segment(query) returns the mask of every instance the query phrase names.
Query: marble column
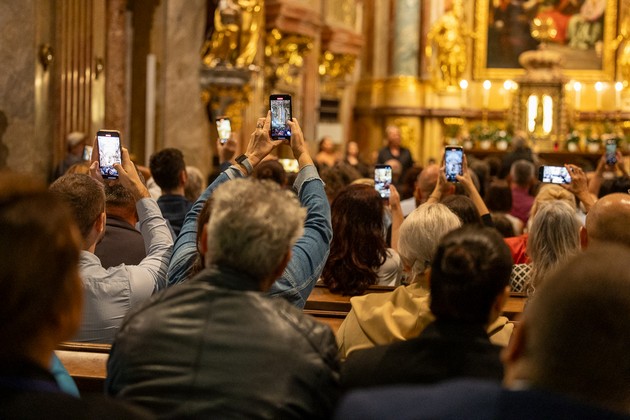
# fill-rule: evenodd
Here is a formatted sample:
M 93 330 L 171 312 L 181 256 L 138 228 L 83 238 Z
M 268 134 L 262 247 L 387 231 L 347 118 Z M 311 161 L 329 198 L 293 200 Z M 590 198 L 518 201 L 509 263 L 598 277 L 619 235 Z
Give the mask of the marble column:
M 183 151 L 187 164 L 196 166 L 207 173 L 211 166 L 210 124 L 202 102 L 199 70 L 201 65 L 200 49 L 204 38 L 206 18 L 206 0 L 189 0 L 185 2 L 174 0 L 162 0 L 165 9 L 164 50 L 161 75 L 164 87 L 159 106 L 161 106 L 162 132 L 158 132 L 158 143 L 166 147 L 176 147 Z
M 0 37 L 0 76 L 0 154 L 0 169 L 8 169 L 30 173 L 43 180 L 47 179 L 52 167 L 53 134 L 50 113 L 51 108 L 49 90 L 50 73 L 54 71 L 54 62 L 45 72 L 38 61 L 38 49 L 41 44 L 53 44 L 53 33 L 50 2 L 42 0 L 23 0 L 18 2 L 0 1 L 0 26 L 2 30 Z

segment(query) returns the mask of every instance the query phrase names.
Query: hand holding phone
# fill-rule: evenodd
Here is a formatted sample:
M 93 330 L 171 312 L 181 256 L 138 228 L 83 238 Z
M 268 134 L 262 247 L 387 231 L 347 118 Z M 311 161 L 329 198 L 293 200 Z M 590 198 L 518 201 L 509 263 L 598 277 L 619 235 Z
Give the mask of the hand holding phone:
M 456 175 L 463 175 L 463 148 L 460 146 L 447 146 L 445 149 L 444 159 L 445 169 L 445 176 L 447 181 L 452 182 L 458 182 Z
M 571 177 L 566 167 L 562 166 L 539 166 L 538 178 L 542 183 L 562 184 L 571 184 Z
M 104 179 L 117 179 L 119 176 L 118 172 L 114 167 L 115 162 L 122 165 L 120 132 L 113 130 L 99 130 L 97 133 L 97 143 L 99 158 L 100 173 Z
M 374 173 L 374 181 L 375 189 L 383 199 L 390 199 L 390 186 L 392 182 L 392 169 L 390 165 L 376 165 Z
M 272 140 L 278 140 L 291 141 L 291 129 L 287 122 L 292 120 L 292 103 L 291 96 L 287 94 L 272 94 L 269 99 L 270 103 L 271 121 L 270 135 Z

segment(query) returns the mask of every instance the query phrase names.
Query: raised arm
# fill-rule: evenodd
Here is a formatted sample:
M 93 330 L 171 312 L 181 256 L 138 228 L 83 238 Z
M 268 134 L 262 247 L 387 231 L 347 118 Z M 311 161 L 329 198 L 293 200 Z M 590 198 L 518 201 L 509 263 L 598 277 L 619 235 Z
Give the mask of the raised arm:
M 467 164 L 467 159 L 464 154 L 463 165 L 463 175 L 457 175 L 456 178 L 462 185 L 466 191 L 469 197 L 473 202 L 485 226 L 494 226 L 490 213 L 485 203 L 479 193 L 471 177 Z
M 329 253 L 332 232 L 330 208 L 324 189 L 324 185 L 317 172 L 306 147 L 301 129 L 296 119 L 288 122 L 292 129 L 291 146 L 294 156 L 298 161 L 300 170 L 293 186 L 297 193 L 301 203 L 307 210 L 307 216 L 304 228 L 304 234 L 292 248 L 292 257 L 282 276 L 273 284 L 269 292 L 270 295 L 283 297 L 299 308 L 303 308 L 305 303 L 322 271 Z

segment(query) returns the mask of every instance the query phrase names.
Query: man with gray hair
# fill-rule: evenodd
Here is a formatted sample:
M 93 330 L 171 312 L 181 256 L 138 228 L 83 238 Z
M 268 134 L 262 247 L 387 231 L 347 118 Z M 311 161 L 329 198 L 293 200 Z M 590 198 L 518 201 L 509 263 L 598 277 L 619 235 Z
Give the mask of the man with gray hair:
M 530 193 L 530 189 L 535 181 L 535 167 L 533 163 L 524 159 L 520 159 L 513 163 L 510 170 L 510 174 L 512 197 L 512 208 L 510 212 L 511 215 L 518 218 L 526 224 L 529 217 L 529 213 L 535 198 Z
M 126 319 L 114 343 L 108 363 L 107 393 L 139 404 L 164 417 L 179 418 L 329 418 L 335 403 L 338 391 L 339 368 L 334 337 L 329 327 L 319 323 L 285 300 L 265 296 L 272 285 L 282 275 L 292 256 L 293 246 L 303 234 L 307 210 L 301 207 L 297 197 L 273 182 L 248 179 L 233 179 L 219 186 L 213 193 L 209 220 L 199 242 L 206 268 L 193 278 L 166 290 Z M 260 124 L 252 141 L 267 144 L 263 149 L 271 151 L 272 145 L 268 138 L 269 117 Z M 301 131 L 296 122 L 291 122 L 293 130 L 292 145 L 295 154 L 302 146 Z M 300 154 L 300 159 L 313 163 L 309 156 Z

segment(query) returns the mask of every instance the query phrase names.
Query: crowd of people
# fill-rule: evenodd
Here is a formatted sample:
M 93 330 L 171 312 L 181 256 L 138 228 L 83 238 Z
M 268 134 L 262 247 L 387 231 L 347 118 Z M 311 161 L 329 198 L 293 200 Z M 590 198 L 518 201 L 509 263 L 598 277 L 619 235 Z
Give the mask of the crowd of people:
M 375 191 L 370 164 L 360 158 L 357 144 L 349 141 L 345 158 L 337 155 L 330 137 L 322 139 L 318 153 L 312 157 L 297 119 L 288 120 L 292 135 L 288 142 L 299 171 L 290 177 L 273 155 L 283 140 L 270 139 L 270 115 L 259 118 L 242 155 L 237 156 L 234 138 L 217 145 L 222 171 L 206 186 L 199 171 L 186 166 L 182 151 L 170 148 L 155 152 L 148 168 L 137 167 L 123 147 L 116 181 L 101 178 L 97 147 L 88 162 L 71 165 L 49 187 L 20 174 L 0 174 L 0 285 L 4 298 L 0 319 L 0 418 L 448 418 L 630 418 L 630 331 L 630 183 L 620 155 L 613 166 L 603 158 L 592 173 L 567 163 L 572 182 L 562 186 L 537 182 L 536 159 L 521 137 L 502 162 L 464 156 L 456 182 L 446 181 L 444 163 L 416 166 L 396 126 L 386 128 L 386 143 L 374 162 L 390 165 L 394 178 L 386 201 Z M 104 394 L 81 396 L 53 352 L 61 341 L 111 344 Z M 336 294 L 350 296 L 351 309 L 336 333 L 302 311 L 318 281 Z M 515 321 L 503 316 L 503 307 L 514 290 L 528 296 L 523 317 Z M 86 138 L 73 132 L 68 141 L 69 151 Z M 388 292 L 370 293 L 370 286 L 392 286 Z

